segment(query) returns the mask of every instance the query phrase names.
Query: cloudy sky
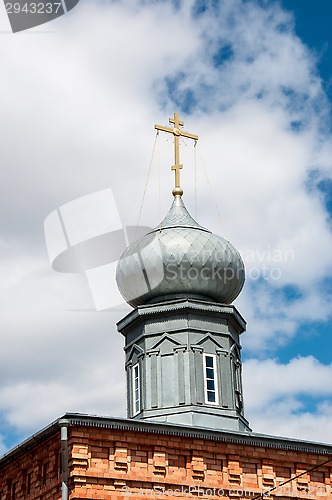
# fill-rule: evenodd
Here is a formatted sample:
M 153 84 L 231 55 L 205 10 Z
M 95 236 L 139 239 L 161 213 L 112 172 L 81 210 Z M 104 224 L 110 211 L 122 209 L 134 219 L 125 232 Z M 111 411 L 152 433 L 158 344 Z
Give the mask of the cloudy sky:
M 154 122 L 165 125 L 176 110 L 185 121 L 185 129 L 200 136 L 196 150 L 190 140 L 182 142 L 184 202 L 199 222 L 232 242 L 240 250 L 246 264 L 247 282 L 235 304 L 249 324 L 243 338 L 245 413 L 254 431 L 332 443 L 332 237 L 331 46 L 329 29 L 332 10 L 327 1 L 291 0 L 276 1 L 212 0 L 157 1 L 153 0 L 81 1 L 69 14 L 36 28 L 12 35 L 4 7 L 0 6 L 1 197 L 0 268 L 0 454 L 67 411 L 125 417 L 125 387 L 123 341 L 114 324 L 130 310 L 122 303 L 110 310 L 94 311 L 94 299 L 85 274 L 55 272 L 51 266 L 44 237 L 44 221 L 55 209 L 88 195 L 110 188 L 123 226 L 139 224 L 154 226 L 164 217 L 172 201 L 172 141 L 161 134 L 155 142 Z

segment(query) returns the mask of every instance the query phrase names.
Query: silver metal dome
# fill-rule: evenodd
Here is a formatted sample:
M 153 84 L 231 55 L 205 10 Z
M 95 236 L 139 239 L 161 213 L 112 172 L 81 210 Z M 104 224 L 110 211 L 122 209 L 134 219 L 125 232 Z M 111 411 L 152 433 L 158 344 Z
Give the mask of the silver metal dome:
M 199 225 L 189 214 L 180 196 L 175 196 L 173 204 L 165 219 L 153 230 L 127 248 L 118 262 L 116 276 L 118 287 L 125 300 L 133 307 L 151 302 L 159 302 L 176 297 L 195 297 L 226 304 L 230 304 L 239 294 L 243 286 L 245 278 L 244 264 L 238 251 L 227 241 Z

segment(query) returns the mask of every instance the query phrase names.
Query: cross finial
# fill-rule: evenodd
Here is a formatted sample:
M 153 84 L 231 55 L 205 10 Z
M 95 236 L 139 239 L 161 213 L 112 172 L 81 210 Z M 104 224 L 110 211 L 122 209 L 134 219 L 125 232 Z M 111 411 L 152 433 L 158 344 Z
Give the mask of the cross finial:
M 170 168 L 175 171 L 175 186 L 172 192 L 174 196 L 182 196 L 183 192 L 182 188 L 180 186 L 180 170 L 183 166 L 179 161 L 179 137 L 181 136 L 193 139 L 197 141 L 199 136 L 192 134 L 183 131 L 180 127 L 183 127 L 184 122 L 179 119 L 178 113 L 174 113 L 174 117 L 169 119 L 169 123 L 174 127 L 166 127 L 159 125 L 155 125 L 154 129 L 174 134 L 174 152 L 175 160 L 174 165 Z

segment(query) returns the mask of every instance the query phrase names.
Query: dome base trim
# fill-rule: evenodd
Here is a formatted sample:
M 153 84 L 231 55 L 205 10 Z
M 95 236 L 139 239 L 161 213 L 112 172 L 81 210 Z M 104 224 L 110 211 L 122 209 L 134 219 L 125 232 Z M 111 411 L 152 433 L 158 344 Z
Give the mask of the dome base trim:
M 166 294 L 153 299 L 148 302 L 147 305 L 160 303 L 167 302 L 175 300 L 180 300 L 182 299 L 189 300 L 193 299 L 211 303 L 216 303 L 217 305 L 217 302 L 212 300 L 211 297 L 206 296 L 201 294 L 194 294 L 186 293 L 180 294 L 182 293 L 179 293 L 175 294 Z

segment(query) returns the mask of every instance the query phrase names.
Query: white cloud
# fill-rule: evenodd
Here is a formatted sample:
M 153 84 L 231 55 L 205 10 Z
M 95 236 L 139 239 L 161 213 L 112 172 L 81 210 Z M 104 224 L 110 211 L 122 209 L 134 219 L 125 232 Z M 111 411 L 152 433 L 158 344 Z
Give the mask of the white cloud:
M 7 425 L 19 429 L 19 433 L 33 431 L 67 411 L 76 411 L 84 413 L 124 415 L 125 399 L 125 379 L 123 363 L 114 362 L 113 351 L 121 353 L 123 342 L 121 336 L 115 332 L 114 323 L 127 311 L 123 309 L 112 313 L 98 314 L 93 311 L 93 305 L 87 285 L 79 276 L 55 274 L 49 267 L 46 259 L 18 256 L 5 261 L 6 276 L 2 283 L 3 293 L 1 297 L 2 310 L 0 314 L 2 341 L 0 372 L 0 397 L 2 414 Z
M 272 401 L 281 397 L 291 396 L 297 394 L 315 396 L 332 395 L 332 388 L 330 382 L 332 375 L 332 364 L 328 365 L 324 365 L 312 356 L 294 358 L 286 364 L 280 363 L 273 359 L 267 359 L 263 361 L 259 361 L 254 359 L 249 360 L 245 363 L 246 377 L 248 383 L 250 382 L 250 392 L 249 397 L 251 406 L 270 406 Z M 266 374 L 269 375 L 267 379 Z
M 292 358 L 288 363 L 281 363 L 273 359 L 268 359 L 260 361 L 254 359 L 246 361 L 244 365 L 244 388 L 247 416 L 250 420 L 254 431 L 263 433 L 308 439 L 326 442 L 332 442 L 332 426 L 331 421 L 332 407 L 331 402 L 332 390 L 330 382 L 332 375 L 332 364 L 324 365 L 312 356 Z
M 254 431 L 260 432 L 272 435 L 289 437 L 332 444 L 332 424 L 331 420 L 332 412 L 332 406 L 326 402 L 319 406 L 316 411 L 306 411 L 302 409 L 298 402 L 291 400 L 286 400 L 282 402 L 274 402 L 269 409 L 249 415 L 251 424 Z
M 331 272 L 331 235 L 319 194 L 306 188 L 307 173 L 314 167 L 321 177 L 331 173 L 331 142 L 324 124 L 329 108 L 314 67 L 314 57 L 294 34 L 291 17 L 274 3 L 263 8 L 252 2 L 224 0 L 216 10 L 194 17 L 190 14 L 195 2 L 184 2 L 178 10 L 169 2 L 139 2 L 81 3 L 69 14 L 49 24 L 50 32 L 45 33 L 45 26 L 28 33 L 0 36 L 0 52 L 3 71 L 0 83 L 2 175 L 0 206 L 2 212 L 0 290 L 2 299 L 1 328 L 3 343 L 0 355 L 0 408 L 8 422 L 20 429 L 45 424 L 66 410 L 113 414 L 124 412 L 124 395 L 122 341 L 113 323 L 126 312 L 100 314 L 65 310 L 93 306 L 85 283 L 69 275 L 58 275 L 49 268 L 42 231 L 45 217 L 58 207 L 81 196 L 112 187 L 123 224 L 136 224 L 154 138 L 153 123 L 165 123 L 174 111 L 185 108 L 186 91 L 190 91 L 195 103 L 189 116 L 184 109 L 185 128 L 200 135 L 199 150 L 209 174 L 223 219 L 218 220 L 204 175 L 198 170 L 198 222 L 227 237 L 242 251 L 292 250 L 296 258 L 278 263 L 282 274 L 280 280 L 248 283 L 237 304 L 249 323 L 250 347 L 260 353 L 293 335 L 301 321 L 330 315 L 330 299 L 321 288 L 319 280 Z M 152 183 L 148 186 L 141 223 L 151 226 L 160 222 L 171 202 L 172 177 L 169 170 L 172 159 L 171 142 L 160 136 L 153 163 Z M 194 211 L 193 148 L 182 146 L 184 201 Z M 303 297 L 291 304 L 275 294 L 286 284 L 300 288 Z M 213 57 L 224 46 L 230 46 L 233 56 L 215 68 Z M 307 436 L 314 436 L 317 414 L 304 414 Z M 293 413 L 281 413 L 281 427 Z M 298 370 L 295 362 L 288 367 L 288 373 Z M 317 378 L 327 374 L 316 369 Z M 198 155 L 197 168 L 203 167 Z M 324 407 L 322 417 L 330 411 Z
M 58 363 L 59 375 L 54 374 L 52 380 L 39 381 L 35 380 L 18 382 L 6 386 L 0 390 L 2 406 L 6 413 L 6 419 L 11 425 L 23 432 L 31 432 L 69 411 L 73 412 L 103 415 L 124 416 L 124 372 L 119 376 L 118 368 L 114 369 L 106 364 L 98 370 L 94 365 L 90 371 L 87 359 L 83 359 L 76 367 L 77 374 L 72 374 L 69 381 L 64 376 L 62 363 Z M 112 397 L 111 404 L 107 397 L 109 393 Z M 66 363 L 71 359 L 65 358 Z

